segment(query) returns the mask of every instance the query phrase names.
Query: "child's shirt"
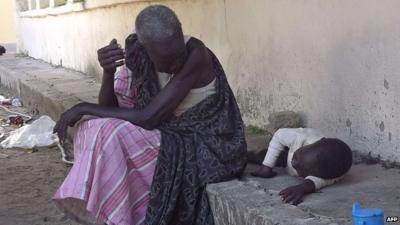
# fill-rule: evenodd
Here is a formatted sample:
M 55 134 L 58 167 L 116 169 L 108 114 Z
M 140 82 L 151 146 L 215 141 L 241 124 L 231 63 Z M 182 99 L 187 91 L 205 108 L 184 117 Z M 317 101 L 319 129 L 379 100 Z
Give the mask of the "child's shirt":
M 293 154 L 300 148 L 303 146 L 313 144 L 325 136 L 319 131 L 315 129 L 309 128 L 280 128 L 274 135 L 269 145 L 268 149 L 267 154 L 263 162 L 263 165 L 273 168 L 275 165 L 279 156 L 286 146 L 289 150 L 287 160 L 287 171 L 290 175 L 294 176 L 298 176 L 297 171 L 293 168 L 292 163 Z M 313 176 L 308 176 L 304 178 L 310 180 L 315 184 L 315 189 L 318 190 L 326 186 L 331 185 L 335 183 L 344 176 L 332 179 L 325 179 Z

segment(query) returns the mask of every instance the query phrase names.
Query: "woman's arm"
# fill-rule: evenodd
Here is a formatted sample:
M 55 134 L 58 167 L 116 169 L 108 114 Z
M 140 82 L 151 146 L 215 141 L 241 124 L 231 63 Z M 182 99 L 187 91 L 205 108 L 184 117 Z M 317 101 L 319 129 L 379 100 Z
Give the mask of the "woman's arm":
M 98 98 L 99 105 L 106 106 L 112 106 L 117 107 L 118 105 L 118 101 L 115 94 L 114 89 L 114 74 L 110 75 L 105 70 L 103 73 L 102 82 L 99 95 L 99 100 Z
M 210 66 L 211 62 L 211 58 L 206 47 L 199 41 L 194 49 L 190 51 L 187 61 L 179 73 L 176 74 L 171 80 L 143 110 L 139 111 L 138 110 L 110 107 L 105 107 L 100 105 L 90 104 L 84 104 L 82 112 L 83 115 L 92 115 L 102 117 L 110 117 L 125 120 L 142 127 L 146 129 L 153 129 L 160 124 L 160 122 L 172 115 L 174 111 L 180 103 L 186 96 L 199 79 L 204 76 L 203 72 L 205 67 Z
M 103 69 L 103 73 L 102 82 L 99 95 L 99 105 L 106 106 L 113 106 L 118 107 L 118 102 L 114 90 L 114 78 L 117 67 L 123 65 L 124 53 L 121 47 L 114 38 L 110 43 L 110 44 L 98 50 L 98 60 L 100 64 Z
M 163 120 L 171 116 L 176 108 L 189 92 L 199 79 L 203 77 L 206 70 L 203 68 L 211 67 L 212 63 L 210 54 L 204 44 L 199 41 L 195 41 L 193 49 L 189 51 L 189 55 L 187 60 L 181 71 L 174 76 L 171 80 L 144 109 L 140 111 L 138 110 L 122 108 L 97 104 L 81 103 L 73 107 L 65 112 L 55 126 L 54 132 L 58 134 L 61 140 L 65 139 L 67 127 L 72 126 L 84 115 L 91 115 L 101 117 L 106 117 L 122 119 L 149 130 L 153 129 L 159 125 Z

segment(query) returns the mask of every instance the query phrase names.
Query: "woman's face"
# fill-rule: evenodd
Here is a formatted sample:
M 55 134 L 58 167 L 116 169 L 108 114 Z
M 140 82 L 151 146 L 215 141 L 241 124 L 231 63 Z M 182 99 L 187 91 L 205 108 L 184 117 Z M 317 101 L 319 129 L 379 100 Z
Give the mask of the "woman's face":
M 158 72 L 163 72 L 171 74 L 177 74 L 183 67 L 185 63 L 187 57 L 187 53 L 186 46 L 184 42 L 183 36 L 179 37 L 175 37 L 168 40 L 156 42 L 154 41 L 144 44 L 144 46 L 150 58 L 154 64 Z

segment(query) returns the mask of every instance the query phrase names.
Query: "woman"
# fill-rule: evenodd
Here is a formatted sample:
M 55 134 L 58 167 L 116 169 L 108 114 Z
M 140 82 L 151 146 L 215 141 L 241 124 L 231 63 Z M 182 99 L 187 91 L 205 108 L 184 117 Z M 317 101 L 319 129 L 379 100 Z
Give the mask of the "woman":
M 205 190 L 206 184 L 224 181 L 240 176 L 244 168 L 246 147 L 242 120 L 234 97 L 221 66 L 215 56 L 196 38 L 183 35 L 181 25 L 174 12 L 165 6 L 157 5 L 145 8 L 137 17 L 135 23 L 136 33 L 129 36 L 126 41 L 125 54 L 115 40 L 97 52 L 99 61 L 104 70 L 102 85 L 99 96 L 99 104 L 80 103 L 65 112 L 57 123 L 55 129 L 61 140 L 65 139 L 68 126 L 73 126 L 79 121 L 74 137 L 75 162 L 68 176 L 54 197 L 56 203 L 75 219 L 84 223 L 95 224 L 172 224 L 213 224 L 213 219 Z M 118 66 L 122 67 L 114 77 Z M 93 117 L 82 119 L 84 115 Z

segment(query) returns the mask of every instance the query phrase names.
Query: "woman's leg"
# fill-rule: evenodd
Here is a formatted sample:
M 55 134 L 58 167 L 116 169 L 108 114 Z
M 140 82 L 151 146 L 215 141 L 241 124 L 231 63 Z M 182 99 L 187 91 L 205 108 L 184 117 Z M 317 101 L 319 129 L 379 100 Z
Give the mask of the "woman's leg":
M 81 222 L 92 224 L 116 224 L 120 225 L 141 224 L 145 215 L 149 198 L 149 194 L 160 143 L 160 134 L 158 130 L 148 131 L 124 121 L 110 118 L 94 119 L 80 123 L 74 138 L 74 148 L 75 162 L 68 175 L 54 197 L 55 202 L 72 217 Z

